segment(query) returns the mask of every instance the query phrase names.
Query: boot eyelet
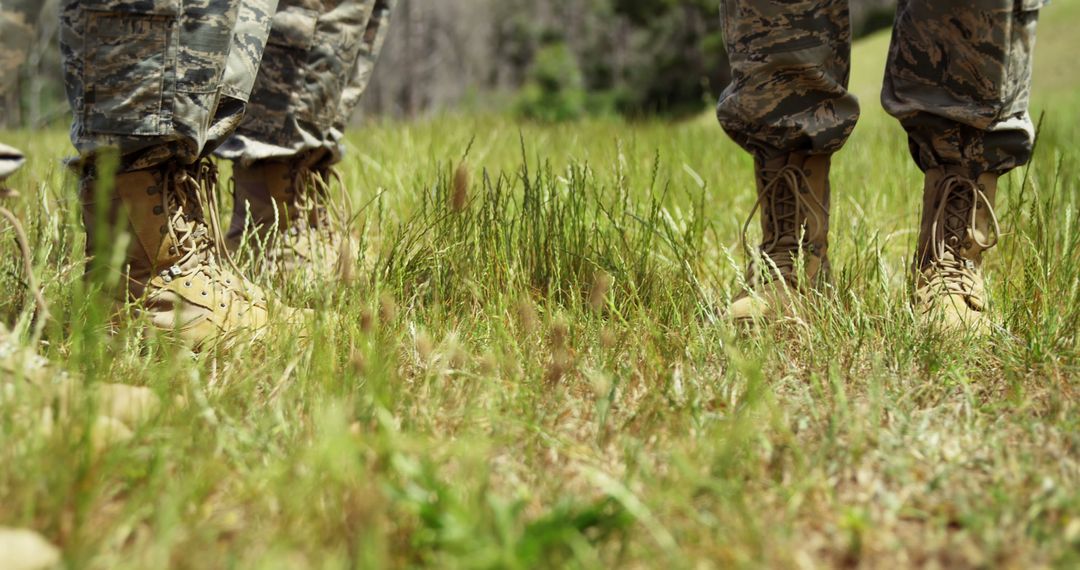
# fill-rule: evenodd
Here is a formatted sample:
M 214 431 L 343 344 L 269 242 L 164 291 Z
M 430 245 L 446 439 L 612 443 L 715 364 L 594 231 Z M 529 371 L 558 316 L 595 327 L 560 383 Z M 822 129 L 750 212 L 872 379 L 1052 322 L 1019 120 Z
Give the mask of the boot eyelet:
M 185 287 L 190 287 L 192 286 L 192 282 L 190 281 L 186 281 L 184 284 Z
M 158 205 L 153 208 L 153 213 L 156 215 L 161 215 L 165 212 L 162 206 Z
M 201 294 L 202 296 L 206 297 L 208 296 L 208 292 L 206 291 L 202 291 Z

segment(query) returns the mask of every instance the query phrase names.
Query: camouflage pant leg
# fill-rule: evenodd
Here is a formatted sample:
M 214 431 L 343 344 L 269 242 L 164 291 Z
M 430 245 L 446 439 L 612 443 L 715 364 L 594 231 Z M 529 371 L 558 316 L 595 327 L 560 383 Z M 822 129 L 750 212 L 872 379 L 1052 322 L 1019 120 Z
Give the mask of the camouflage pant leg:
M 218 150 L 218 155 L 247 164 L 259 160 L 301 157 L 313 163 L 332 163 L 340 159 L 344 127 L 366 86 L 385 37 L 394 0 L 282 0 L 252 97 L 250 111 L 235 136 Z
M 908 132 L 913 157 L 923 170 L 946 164 L 971 166 L 973 176 L 983 172 L 1004 172 L 1026 163 L 1031 155 L 1034 131 L 1028 112 L 1032 58 L 1038 10 L 1046 0 L 900 0 L 882 96 L 882 104 L 890 114 L 899 119 Z
M 251 80 L 243 81 L 244 68 L 252 75 L 262 54 L 276 0 L 65 0 L 61 10 L 61 44 L 66 86 L 73 113 L 72 140 L 83 159 L 91 159 L 104 149 L 118 150 L 124 170 L 148 168 L 172 161 L 190 165 L 238 126 Z
M 847 90 L 850 68 L 851 35 L 847 0 L 723 0 L 721 6 L 723 31 L 732 69 L 732 81 L 722 94 L 718 107 L 718 117 L 725 130 L 737 143 L 761 160 L 796 151 L 816 153 L 833 153 L 842 146 L 855 126 L 860 112 L 857 98 Z

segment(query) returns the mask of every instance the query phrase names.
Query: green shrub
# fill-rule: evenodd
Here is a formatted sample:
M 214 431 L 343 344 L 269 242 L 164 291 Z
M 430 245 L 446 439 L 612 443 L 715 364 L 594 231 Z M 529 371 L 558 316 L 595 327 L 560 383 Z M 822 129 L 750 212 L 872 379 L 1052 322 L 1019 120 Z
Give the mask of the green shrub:
M 538 51 L 516 105 L 516 112 L 520 117 L 541 122 L 561 122 L 579 119 L 586 114 L 587 100 L 582 73 L 575 57 L 564 42 L 554 42 L 545 46 Z

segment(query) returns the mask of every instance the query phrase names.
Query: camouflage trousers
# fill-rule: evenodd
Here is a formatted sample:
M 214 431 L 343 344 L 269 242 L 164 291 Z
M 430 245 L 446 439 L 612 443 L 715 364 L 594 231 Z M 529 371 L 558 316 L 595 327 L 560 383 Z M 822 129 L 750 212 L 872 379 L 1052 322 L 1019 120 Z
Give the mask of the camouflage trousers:
M 390 15 L 396 0 L 281 0 L 249 106 L 248 114 L 235 135 L 217 151 L 218 156 L 239 161 L 246 165 L 259 160 L 286 160 L 298 158 L 312 165 L 333 163 L 340 160 L 345 127 L 368 83 L 388 29 Z
M 392 0 L 251 0 L 66 0 L 61 12 L 61 44 L 68 94 L 74 114 L 72 140 L 84 159 L 95 156 L 102 149 L 119 149 L 124 170 L 147 168 L 172 160 L 190 164 L 220 146 L 219 156 L 245 161 L 306 155 L 329 161 L 339 159 L 343 127 L 365 88 L 384 39 Z
M 229 137 L 240 124 L 257 72 L 278 0 L 65 0 L 61 8 L 61 48 L 67 93 L 74 116 L 71 138 L 83 159 L 92 159 L 102 151 L 119 152 L 123 171 L 150 168 L 171 161 L 190 165 Z
M 881 99 L 885 110 L 900 121 L 908 133 L 912 156 L 923 170 L 942 165 L 960 165 L 974 172 L 1005 172 L 1029 161 L 1035 133 L 1028 112 L 1032 56 L 1038 12 L 1046 0 L 900 0 L 897 13 Z M 741 146 L 762 160 L 792 152 L 831 153 L 841 149 L 860 116 L 858 99 L 847 90 L 850 68 L 851 34 L 847 0 L 723 0 L 722 23 L 734 77 L 718 104 L 718 117 L 726 132 Z

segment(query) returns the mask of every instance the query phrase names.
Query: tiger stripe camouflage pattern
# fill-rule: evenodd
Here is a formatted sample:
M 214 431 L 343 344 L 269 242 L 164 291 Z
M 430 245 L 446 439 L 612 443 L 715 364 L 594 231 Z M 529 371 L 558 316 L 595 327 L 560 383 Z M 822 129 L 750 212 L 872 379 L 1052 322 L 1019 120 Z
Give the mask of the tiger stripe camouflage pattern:
M 907 130 L 913 156 L 923 170 L 945 165 L 966 165 L 975 177 L 981 172 L 1001 173 L 1029 161 L 1035 134 L 1027 111 L 1037 15 L 1046 0 L 900 0 L 882 95 L 882 104 Z M 847 89 L 850 67 L 851 32 L 847 0 L 723 0 L 722 21 L 734 79 L 720 97 L 718 119 L 734 140 L 762 161 L 793 152 L 829 154 L 841 149 L 859 118 L 859 103 Z
M 289 160 L 299 158 L 311 166 L 326 165 L 340 160 L 345 127 L 367 85 L 387 32 L 391 13 L 395 0 L 283 0 L 274 18 L 270 38 L 251 100 L 250 111 L 234 137 L 218 150 L 218 155 L 248 164 L 261 160 Z

